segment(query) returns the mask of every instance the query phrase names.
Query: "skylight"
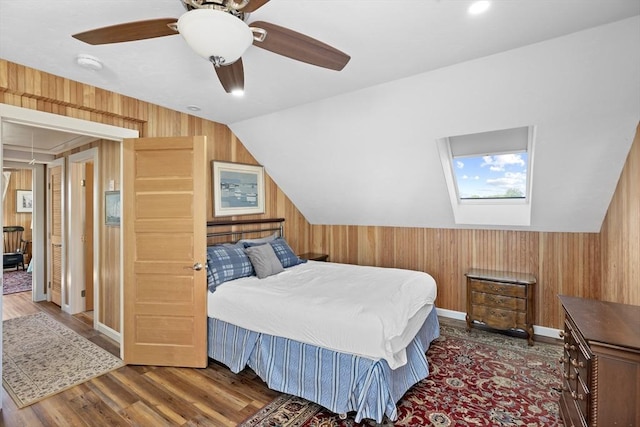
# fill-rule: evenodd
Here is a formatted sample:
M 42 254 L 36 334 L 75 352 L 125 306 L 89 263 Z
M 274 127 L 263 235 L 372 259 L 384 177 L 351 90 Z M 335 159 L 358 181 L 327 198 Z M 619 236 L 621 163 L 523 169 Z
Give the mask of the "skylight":
M 460 200 L 481 199 L 525 199 L 527 194 L 527 152 L 522 152 L 466 157 L 462 156 L 453 157 L 454 173 L 457 186 L 457 193 Z
M 445 138 L 438 141 L 444 171 L 456 223 L 474 225 L 530 225 L 530 212 L 531 174 L 533 139 L 533 127 L 521 127 Z

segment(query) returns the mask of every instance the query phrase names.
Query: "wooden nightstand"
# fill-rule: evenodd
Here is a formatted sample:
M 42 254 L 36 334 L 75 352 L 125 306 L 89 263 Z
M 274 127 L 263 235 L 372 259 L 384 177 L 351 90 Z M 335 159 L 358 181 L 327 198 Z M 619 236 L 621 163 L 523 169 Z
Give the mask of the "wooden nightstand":
M 526 333 L 529 345 L 533 345 L 534 290 L 536 278 L 530 274 L 478 269 L 471 269 L 466 273 L 467 279 L 467 310 L 466 319 L 468 332 L 475 321 L 480 322 L 492 328 L 500 330 L 521 330 Z
M 316 253 L 311 253 L 310 252 L 299 255 L 299 258 L 308 260 L 319 261 L 327 261 L 329 256 L 328 254 Z

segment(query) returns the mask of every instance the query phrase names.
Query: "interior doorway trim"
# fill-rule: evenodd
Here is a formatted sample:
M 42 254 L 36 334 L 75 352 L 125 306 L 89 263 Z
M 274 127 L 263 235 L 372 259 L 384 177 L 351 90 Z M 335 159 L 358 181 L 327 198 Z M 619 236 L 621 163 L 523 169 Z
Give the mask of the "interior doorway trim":
M 93 196 L 91 202 L 93 206 L 93 226 L 92 230 L 93 236 L 99 236 L 99 222 L 97 197 L 99 193 L 99 170 L 98 149 L 95 147 L 81 152 L 72 154 L 68 157 L 69 177 L 67 184 L 68 203 L 67 207 L 68 241 L 68 252 L 71 259 L 84 260 L 85 250 L 83 240 L 71 236 L 82 236 L 84 232 L 84 195 L 82 189 L 81 177 L 84 171 L 84 167 L 87 162 L 92 162 L 94 166 L 93 173 Z M 70 313 L 75 314 L 86 310 L 81 288 L 77 286 L 69 293 L 70 299 Z M 67 273 L 69 283 L 84 283 L 84 262 L 78 262 L 70 266 Z M 99 264 L 100 243 L 92 251 L 93 257 L 92 287 L 95 292 L 98 275 L 97 269 Z M 96 238 L 97 243 L 101 241 Z
M 64 116 L 54 114 L 0 103 L 0 122 L 5 121 L 30 126 L 91 136 L 97 138 L 121 142 L 126 138 L 137 138 L 139 134 L 138 130 L 128 129 L 110 125 Z M 120 182 L 122 182 L 122 169 L 120 175 Z M 122 273 L 121 278 L 120 289 L 122 289 Z M 121 270 L 123 261 L 121 258 L 120 262 Z M 2 301 L 2 296 L 0 293 L 0 304 Z M 119 335 L 116 340 L 119 342 Z

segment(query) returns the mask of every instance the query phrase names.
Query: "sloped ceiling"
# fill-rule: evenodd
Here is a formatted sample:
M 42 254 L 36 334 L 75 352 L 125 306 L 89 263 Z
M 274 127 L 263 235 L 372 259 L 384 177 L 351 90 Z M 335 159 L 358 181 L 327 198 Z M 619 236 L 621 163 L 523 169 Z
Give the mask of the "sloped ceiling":
M 640 118 L 640 17 L 626 20 L 452 66 L 237 123 L 230 126 L 311 223 L 455 228 L 468 226 L 455 224 L 436 144 L 437 138 L 531 125 L 537 127 L 534 154 L 531 226 L 522 229 L 551 231 L 598 232 L 610 201 Z
M 179 36 L 106 46 L 87 46 L 69 35 L 105 25 L 152 18 L 180 16 L 185 11 L 179 0 L 143 0 L 120 2 L 109 0 L 32 0 L 27 2 L 0 0 L 0 58 L 229 125 L 311 223 L 437 227 L 466 227 L 454 223 L 435 140 L 446 136 L 528 125 L 536 125 L 532 221 L 531 230 L 598 231 L 612 195 L 640 116 L 640 4 L 637 0 L 551 1 L 529 0 L 494 1 L 488 13 L 478 18 L 465 15 L 470 1 L 446 0 L 345 1 L 341 0 L 272 0 L 249 17 L 248 22 L 263 20 L 294 29 L 331 44 L 353 56 L 343 72 L 320 69 L 252 47 L 243 55 L 246 73 L 245 98 L 232 98 L 222 90 L 209 63 L 193 54 Z M 100 73 L 78 68 L 73 61 L 79 53 L 95 55 L 105 64 Z M 199 105 L 200 112 L 188 112 L 186 105 Z

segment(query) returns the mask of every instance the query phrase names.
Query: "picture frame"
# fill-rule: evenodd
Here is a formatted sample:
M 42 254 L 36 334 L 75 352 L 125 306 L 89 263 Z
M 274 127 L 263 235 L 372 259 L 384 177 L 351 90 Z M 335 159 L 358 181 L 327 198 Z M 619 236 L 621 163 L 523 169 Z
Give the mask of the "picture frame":
M 120 226 L 121 218 L 121 206 L 120 191 L 105 191 L 105 226 Z
M 213 160 L 212 165 L 212 194 L 214 202 L 214 217 L 226 216 L 263 214 L 265 210 L 264 170 L 263 166 L 218 161 Z
M 16 190 L 16 213 L 33 213 L 33 192 L 30 190 Z

